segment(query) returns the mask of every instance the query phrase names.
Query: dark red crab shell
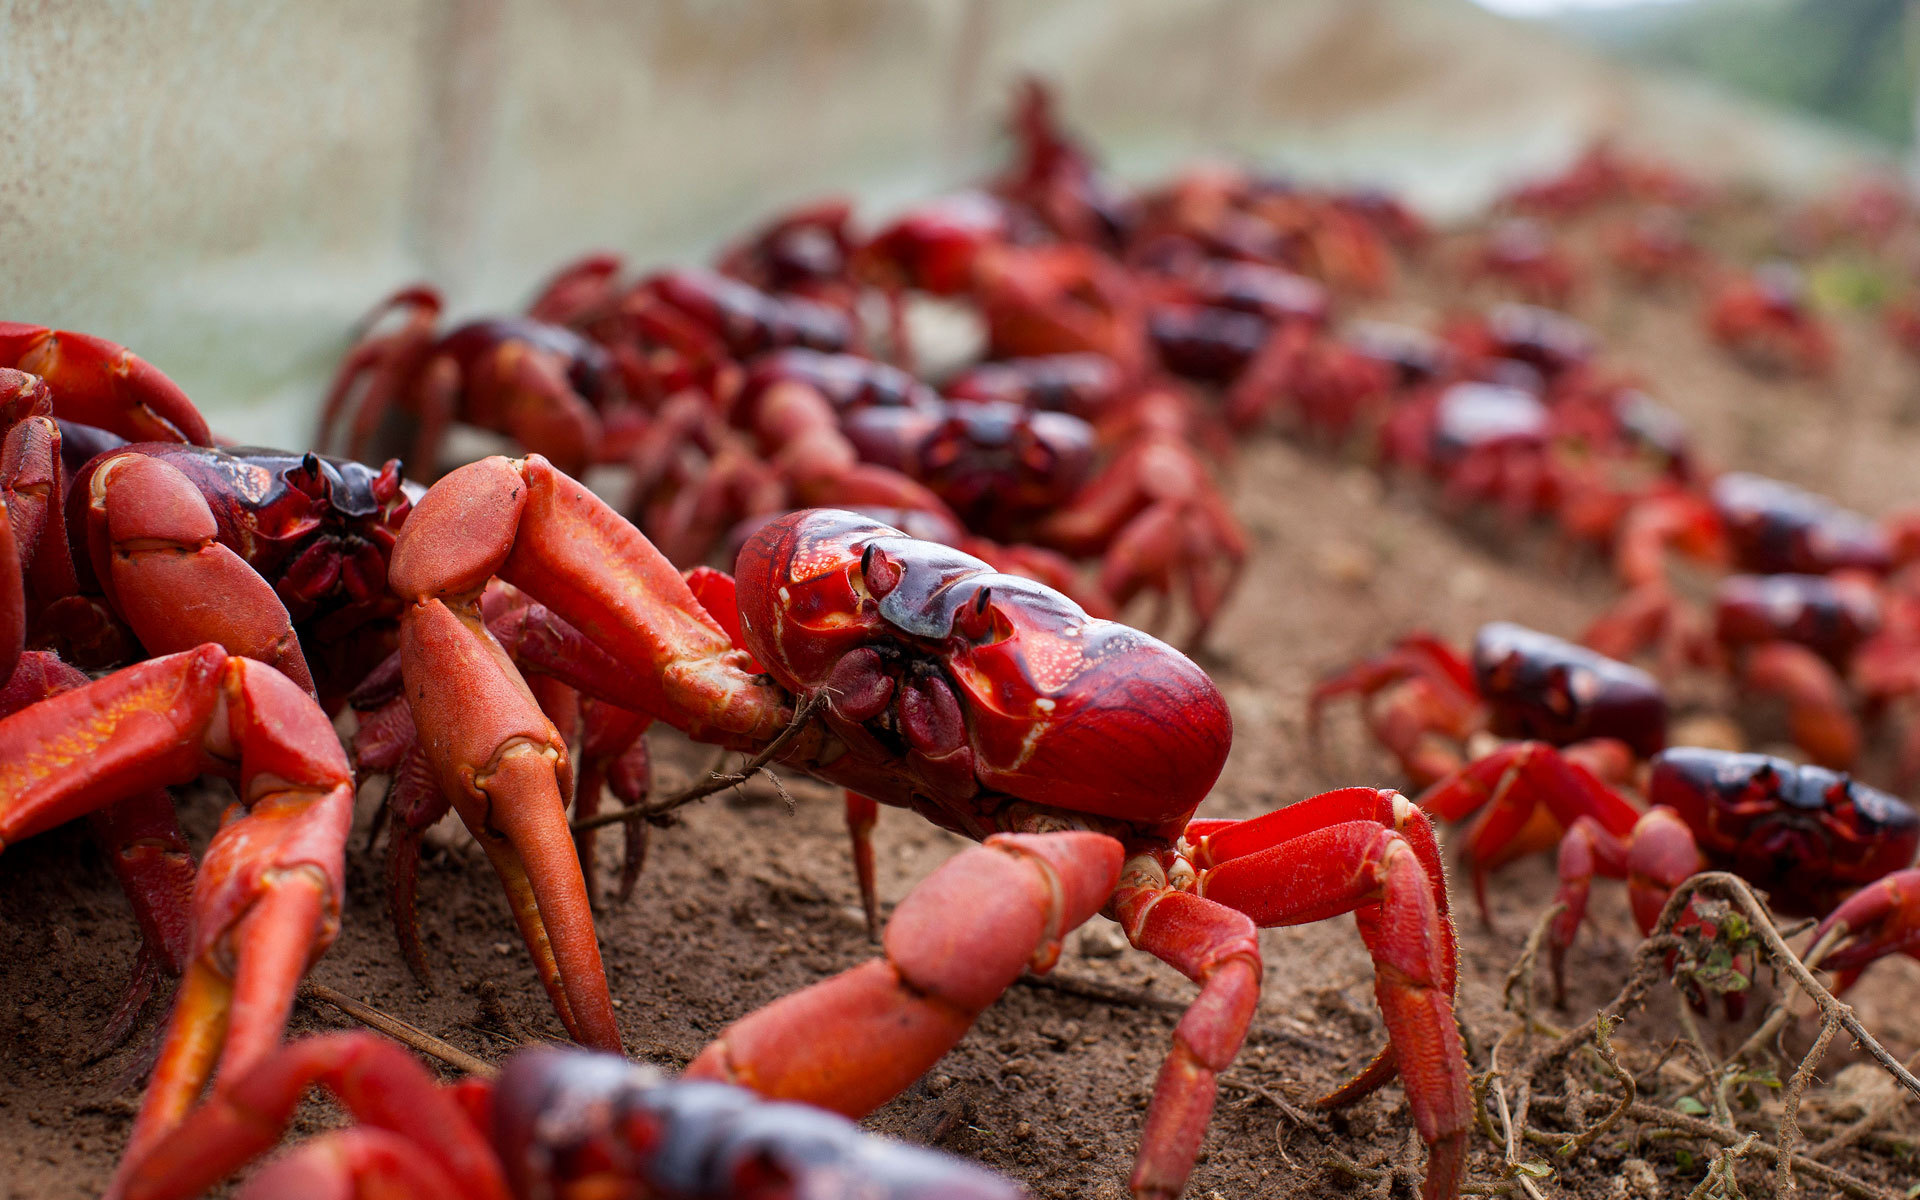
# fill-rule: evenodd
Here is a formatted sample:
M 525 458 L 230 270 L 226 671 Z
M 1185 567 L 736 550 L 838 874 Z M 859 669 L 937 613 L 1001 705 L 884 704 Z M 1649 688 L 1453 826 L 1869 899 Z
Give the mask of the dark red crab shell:
M 959 702 L 973 774 L 971 796 L 906 752 L 878 761 L 863 761 L 860 746 L 821 772 L 887 802 L 945 812 L 949 826 L 987 832 L 1009 798 L 1118 821 L 1155 837 L 1175 834 L 1215 783 L 1231 743 L 1231 721 L 1224 700 L 1205 673 L 1172 647 L 1126 626 L 1092 618 L 1065 596 L 1031 580 L 997 573 L 979 559 L 843 510 L 806 510 L 772 521 L 749 539 L 737 563 L 742 630 L 749 649 L 779 683 L 802 695 L 819 694 L 849 655 L 879 654 L 904 681 L 887 711 L 866 722 L 868 748 L 898 746 L 901 702 L 917 672 L 935 672 Z
M 1627 744 L 1639 758 L 1651 757 L 1665 746 L 1668 711 L 1663 687 L 1648 673 L 1579 645 L 1511 622 L 1492 622 L 1479 629 L 1471 654 L 1477 685 L 1490 710 L 1492 731 L 1502 736 L 1543 740 L 1562 746 L 1592 738 L 1615 738 Z
M 1649 803 L 1673 809 L 1693 831 L 1701 849 L 1715 864 L 1731 869 L 1773 894 L 1775 901 L 1793 911 L 1824 911 L 1847 892 L 1910 864 L 1920 846 L 1920 817 L 1903 801 L 1835 771 L 1765 755 L 1685 747 L 1666 750 L 1653 760 L 1647 791 Z

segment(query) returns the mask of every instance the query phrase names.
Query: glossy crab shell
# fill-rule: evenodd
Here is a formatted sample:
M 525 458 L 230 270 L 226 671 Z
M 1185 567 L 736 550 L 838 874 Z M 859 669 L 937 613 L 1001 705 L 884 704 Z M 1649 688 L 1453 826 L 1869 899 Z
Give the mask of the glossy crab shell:
M 1067 413 L 1033 411 L 1004 402 L 955 402 L 936 414 L 914 410 L 871 408 L 847 414 L 841 428 L 864 461 L 893 468 L 927 485 L 970 526 L 992 536 L 1005 530 L 1009 521 L 1063 506 L 1090 476 L 1096 439 L 1088 423 Z
M 1748 473 L 1730 472 L 1713 481 L 1712 500 L 1725 526 L 1736 562 L 1747 570 L 1764 574 L 1794 573 L 1822 574 L 1848 567 L 1883 573 L 1891 565 L 1892 549 L 1884 530 L 1863 515 L 1843 508 L 1826 498 L 1783 482 Z
M 1640 758 L 1656 754 L 1665 744 L 1667 705 L 1662 687 L 1650 674 L 1571 642 L 1511 623 L 1497 622 L 1483 626 L 1476 636 L 1472 656 L 1476 681 L 1491 713 L 1491 729 L 1501 736 L 1544 740 L 1559 746 L 1597 737 L 1615 738 L 1627 744 Z
M 1203 671 L 1169 646 L 1124 625 L 1093 619 L 1060 593 L 1026 579 L 997 573 L 981 560 L 846 511 L 809 510 L 771 521 L 744 546 L 737 565 L 742 630 L 749 649 L 779 683 L 803 696 L 825 693 L 825 719 L 849 748 L 839 759 L 809 769 L 881 800 L 917 809 L 943 825 L 977 836 L 1005 827 L 1020 800 L 1062 814 L 1100 818 L 1124 832 L 1172 837 L 1208 792 L 1223 765 L 1232 737 L 1226 703 Z
M 1901 800 L 1828 769 L 1764 755 L 1686 747 L 1667 750 L 1654 759 L 1648 783 L 1649 802 L 1674 809 L 1692 830 L 1704 854 L 1772 893 L 1776 901 L 1795 909 L 1823 910 L 1843 893 L 1910 864 L 1920 843 L 1920 818 Z
M 1844 665 L 1860 644 L 1877 632 L 1881 624 L 1881 606 L 1874 588 L 1863 580 L 1819 575 L 1731 575 L 1717 585 L 1715 600 L 1715 634 L 1724 646 L 1746 646 L 1781 640 L 1806 646 L 1836 665 Z

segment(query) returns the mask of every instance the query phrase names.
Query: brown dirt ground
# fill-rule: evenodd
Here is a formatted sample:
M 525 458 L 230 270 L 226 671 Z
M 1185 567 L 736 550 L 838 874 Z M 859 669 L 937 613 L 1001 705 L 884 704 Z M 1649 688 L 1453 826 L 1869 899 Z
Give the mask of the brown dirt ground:
M 1393 766 L 1343 713 L 1318 760 L 1303 740 L 1302 702 L 1315 676 L 1419 625 L 1464 641 L 1481 621 L 1508 617 L 1572 636 L 1614 593 L 1603 567 L 1557 555 L 1543 536 L 1512 537 L 1486 523 L 1445 520 L 1413 489 L 1383 486 L 1367 469 L 1273 438 L 1246 445 L 1234 471 L 1234 497 L 1258 550 L 1205 660 L 1231 703 L 1238 734 L 1229 767 L 1202 813 L 1244 817 L 1340 783 L 1396 784 Z M 606 961 L 632 1055 L 677 1068 L 734 1016 L 868 956 L 834 793 L 800 779 L 792 815 L 764 782 L 693 808 L 680 826 L 658 833 L 639 895 L 601 917 Z M 1137 953 L 1101 957 L 1107 930 L 1070 943 L 1056 976 L 1139 991 L 1165 1002 L 1147 1006 L 1017 985 L 929 1077 L 871 1118 L 871 1127 L 988 1162 L 1048 1197 L 1120 1197 L 1154 1072 L 1189 984 Z M 97 1194 L 125 1138 L 138 1093 L 123 1080 L 140 1055 L 131 1047 L 90 1063 L 85 1056 L 131 965 L 137 938 L 107 869 L 84 833 L 71 827 L 6 850 L 0 871 L 0 1190 L 53 1200 Z M 1900 418 L 1920 380 L 1862 317 L 1843 323 L 1844 368 L 1832 387 L 1755 378 L 1705 346 L 1688 296 L 1627 300 L 1609 290 L 1578 308 L 1607 335 L 1611 360 L 1641 368 L 1656 394 L 1685 413 L 1713 460 L 1780 474 L 1876 512 L 1909 497 L 1920 429 Z M 1260 1091 L 1303 1105 L 1361 1064 L 1381 1037 L 1367 957 L 1349 919 L 1262 934 L 1269 967 L 1257 1027 L 1231 1071 L 1188 1194 L 1229 1199 L 1331 1195 L 1351 1188 L 1322 1164 L 1333 1152 L 1362 1161 L 1404 1149 L 1409 1125 L 1397 1085 L 1342 1116 L 1285 1118 Z M 492 1060 L 524 1038 L 561 1037 L 485 863 L 456 839 L 426 861 L 419 899 L 439 990 L 426 992 L 408 976 L 384 921 L 378 858 L 358 832 L 349 859 L 349 913 L 342 936 L 312 976 Z M 1524 935 L 1553 892 L 1551 865 L 1543 855 L 1499 876 L 1494 930 L 1463 912 L 1463 1013 L 1480 1055 L 1504 1024 L 1497 993 Z M 1606 888 L 1573 967 L 1570 1012 L 1544 1015 L 1570 1025 L 1617 990 L 1635 943 L 1619 892 Z M 1878 966 L 1855 996 L 1862 1017 L 1899 1054 L 1920 1047 L 1920 964 L 1903 959 Z M 878 827 L 881 896 L 892 902 L 956 849 L 958 840 L 891 810 Z M 1543 1184 L 1549 1195 L 1604 1197 L 1629 1145 L 1614 1137 Z M 1668 1194 L 1686 1194 L 1705 1168 L 1699 1144 L 1650 1140 L 1630 1148 L 1653 1164 Z M 1909 1139 L 1840 1154 L 1834 1164 L 1901 1191 L 1912 1178 Z M 1430 320 L 1445 293 L 1429 267 L 1375 314 Z M 1665 1044 L 1673 1002 L 1664 988 L 1622 1037 L 1638 1046 Z M 667 789 L 699 771 L 708 754 L 665 735 L 656 739 Z M 207 793 L 182 802 L 194 834 L 209 833 L 221 801 Z M 343 1026 L 333 1011 L 301 1007 L 295 1034 Z M 1830 1088 L 1809 1097 L 1808 1125 L 1835 1124 Z M 300 1122 L 308 1131 L 339 1118 L 311 1101 Z M 1475 1174 L 1487 1179 L 1494 1148 L 1476 1135 Z M 1820 1077 L 1829 1082 L 1850 1056 L 1837 1048 Z M 1714 1027 L 1724 1049 L 1741 1031 Z

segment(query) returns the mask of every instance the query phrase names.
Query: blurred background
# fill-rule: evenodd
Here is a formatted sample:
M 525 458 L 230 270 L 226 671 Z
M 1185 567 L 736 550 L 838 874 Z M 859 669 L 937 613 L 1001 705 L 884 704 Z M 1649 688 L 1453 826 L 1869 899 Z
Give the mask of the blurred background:
M 1508 182 L 1562 165 L 1600 134 L 1667 155 L 1700 174 L 1807 194 L 1861 169 L 1904 166 L 1912 140 L 1914 12 L 1904 0 L 1157 0 L 511 0 L 169 0 L 157 3 L 0 1 L 0 102 L 10 114 L 0 195 L 0 302 L 7 317 L 94 332 L 128 344 L 180 380 L 229 437 L 301 445 L 321 388 L 359 316 L 392 287 L 423 278 L 442 286 L 460 311 L 517 308 L 555 264 L 590 248 L 618 249 L 640 262 L 692 259 L 786 203 L 835 191 L 857 196 L 871 217 L 975 176 L 993 158 L 1014 81 L 1031 71 L 1057 82 L 1066 114 L 1123 176 L 1145 176 L 1211 153 L 1317 178 L 1395 186 L 1437 219 L 1467 213 Z

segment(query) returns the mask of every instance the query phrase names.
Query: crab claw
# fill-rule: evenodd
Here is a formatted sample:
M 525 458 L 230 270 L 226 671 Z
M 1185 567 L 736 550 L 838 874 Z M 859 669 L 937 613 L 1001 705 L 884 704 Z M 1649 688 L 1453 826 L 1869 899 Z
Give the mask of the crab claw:
M 57 695 L 0 721 L 0 847 L 156 786 L 184 783 L 208 772 L 237 776 L 240 801 L 212 841 L 194 887 L 189 961 L 151 1085 L 129 1143 L 130 1162 L 182 1118 L 219 1062 L 223 1079 L 251 1068 L 278 1044 L 301 976 L 337 932 L 345 843 L 352 815 L 351 772 L 330 723 L 310 696 L 269 667 L 210 645 L 141 663 L 88 685 Z
M 481 613 L 480 592 L 496 574 L 545 604 L 619 668 L 561 680 L 586 694 L 727 745 L 755 745 L 778 735 L 792 717 L 783 692 L 748 675 L 745 657 L 654 546 L 590 492 L 536 455 L 519 462 L 496 457 L 462 467 L 442 480 L 415 507 L 394 548 L 389 583 L 408 603 L 402 626 L 402 659 L 407 695 L 433 775 L 488 855 L 507 889 L 517 921 L 561 1019 L 578 1041 L 612 1051 L 620 1045 L 582 873 L 564 811 L 573 791 L 573 769 L 565 739 L 550 722 Z
M 54 393 L 55 416 L 105 429 L 131 441 L 160 441 L 212 445 L 212 436 L 205 420 L 180 387 L 159 370 L 120 345 L 98 337 L 16 322 L 0 322 L 0 363 L 43 377 Z
M 463 1196 L 471 1200 L 505 1200 L 509 1194 L 499 1162 L 481 1132 L 456 1103 L 405 1050 L 371 1033 L 337 1033 L 308 1038 L 283 1046 L 190 1115 L 178 1129 L 123 1172 L 123 1200 L 173 1200 L 200 1195 L 273 1146 L 287 1127 L 305 1092 L 316 1084 L 326 1087 L 363 1123 L 353 1144 L 315 1140 L 253 1177 L 244 1193 L 250 1196 L 395 1194 L 420 1197 Z M 392 1193 L 339 1189 L 337 1181 L 360 1174 L 411 1186 Z M 376 1132 L 405 1136 L 368 1139 Z M 284 1185 L 279 1191 L 266 1186 L 271 1180 Z
M 1835 945 L 1820 961 L 1820 965 L 1837 972 L 1836 993 L 1850 988 L 1870 963 L 1893 953 L 1920 958 L 1920 869 L 1909 868 L 1888 875 L 1860 890 L 1828 915 L 1816 929 L 1812 944 L 1819 946 L 1837 938 Z

